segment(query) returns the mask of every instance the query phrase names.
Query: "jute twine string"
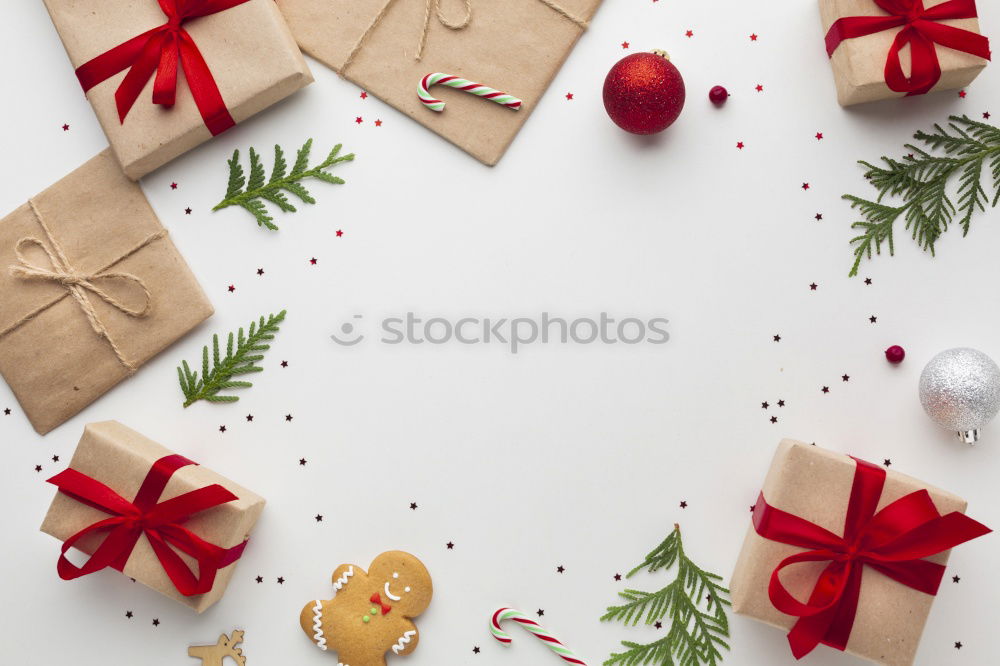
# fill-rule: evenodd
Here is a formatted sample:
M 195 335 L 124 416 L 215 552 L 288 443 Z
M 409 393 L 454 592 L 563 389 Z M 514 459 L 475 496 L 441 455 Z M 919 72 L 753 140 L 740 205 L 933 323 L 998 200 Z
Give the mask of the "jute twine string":
M 12 276 L 26 280 L 38 280 L 54 282 L 64 287 L 67 291 L 63 296 L 30 312 L 0 331 L 0 339 L 29 322 L 67 296 L 71 296 L 77 303 L 87 318 L 93 330 L 109 344 L 119 362 L 132 374 L 137 370 L 136 366 L 127 360 L 99 317 L 89 297 L 88 292 L 128 316 L 137 318 L 147 316 L 151 307 L 151 295 L 145 283 L 136 276 L 121 272 L 109 272 L 109 269 L 143 249 L 153 242 L 166 236 L 165 229 L 152 234 L 137 245 L 94 272 L 80 272 L 70 263 L 63 249 L 49 228 L 33 200 L 29 200 L 29 205 L 45 236 L 47 244 L 32 236 L 21 238 L 15 246 L 15 253 L 18 263 L 11 265 L 9 271 Z M 139 286 L 144 294 L 142 307 L 131 308 L 96 285 L 94 280 L 111 279 L 125 280 Z M 33 263 L 25 256 L 23 249 L 30 245 L 38 246 L 51 261 L 51 269 Z
M 421 61 L 425 46 L 432 16 L 435 12 L 438 20 L 446 28 L 457 31 L 465 29 L 471 23 L 472 15 L 472 0 L 464 0 L 465 8 L 465 14 L 463 19 L 459 21 L 451 21 L 444 14 L 441 7 L 442 0 L 426 0 L 423 27 L 419 39 L 415 60 Z M 352 48 L 341 69 L 346 71 L 362 48 L 370 35 L 385 17 L 396 0 L 386 0 L 384 5 Z M 588 26 L 588 22 L 572 14 L 553 0 L 536 0 L 568 20 L 585 30 Z

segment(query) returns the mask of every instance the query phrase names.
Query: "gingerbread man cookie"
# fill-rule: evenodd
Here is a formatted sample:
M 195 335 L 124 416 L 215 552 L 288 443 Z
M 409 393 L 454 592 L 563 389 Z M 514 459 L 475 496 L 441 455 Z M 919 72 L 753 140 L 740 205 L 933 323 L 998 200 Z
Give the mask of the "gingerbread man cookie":
M 336 652 L 341 666 L 385 666 L 385 654 L 389 651 L 400 656 L 409 654 L 416 648 L 420 635 L 411 619 L 426 611 L 432 596 L 432 582 L 426 567 L 414 556 L 400 551 L 390 551 L 377 556 L 366 573 L 359 565 L 342 564 L 333 572 L 334 598 L 326 601 L 318 599 L 307 604 L 301 611 L 300 622 L 303 630 L 321 650 Z

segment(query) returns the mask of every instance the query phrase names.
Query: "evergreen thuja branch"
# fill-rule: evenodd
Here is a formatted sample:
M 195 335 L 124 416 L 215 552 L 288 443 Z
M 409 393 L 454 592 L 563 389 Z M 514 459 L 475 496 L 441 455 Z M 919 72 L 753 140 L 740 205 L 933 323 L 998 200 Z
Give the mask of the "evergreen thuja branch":
M 676 566 L 677 574 L 673 581 L 656 593 L 627 589 L 619 593 L 624 603 L 607 609 L 601 621 L 619 621 L 634 627 L 641 621 L 650 626 L 668 617 L 671 625 L 666 637 L 648 644 L 623 641 L 624 652 L 611 654 L 603 666 L 632 666 L 652 664 L 659 666 L 717 666 L 723 659 L 722 650 L 728 648 L 729 626 L 725 608 L 730 605 L 727 589 L 721 585 L 721 576 L 702 570 L 685 555 L 679 526 L 675 525 L 673 530 L 660 545 L 648 554 L 643 562 L 627 574 L 628 579 L 644 568 L 651 573 Z
M 292 194 L 306 204 L 316 204 L 315 200 L 310 193 L 299 181 L 308 178 L 314 178 L 332 184 L 344 184 L 344 180 L 329 173 L 326 169 L 354 159 L 354 154 L 340 155 L 341 143 L 335 146 L 324 161 L 309 169 L 308 164 L 313 140 L 309 139 L 299 150 L 290 172 L 281 146 L 276 145 L 271 175 L 267 178 L 263 162 L 253 147 L 249 148 L 250 174 L 248 179 L 240 162 L 239 149 L 235 150 L 231 159 L 227 161 L 229 168 L 229 177 L 226 195 L 222 201 L 214 207 L 213 212 L 232 206 L 242 207 L 254 216 L 259 226 L 272 230 L 278 229 L 266 207 L 264 201 L 274 204 L 283 212 L 293 213 L 297 210 L 285 192 Z
M 270 315 L 266 320 L 262 315 L 257 323 L 252 321 L 247 332 L 240 328 L 237 335 L 229 332 L 225 358 L 221 356 L 218 335 L 213 336 L 211 368 L 209 364 L 209 346 L 203 348 L 201 375 L 196 371 L 192 372 L 186 360 L 177 369 L 180 386 L 185 397 L 184 408 L 199 400 L 219 403 L 239 401 L 239 397 L 230 395 L 217 395 L 223 390 L 252 387 L 252 382 L 232 379 L 237 376 L 260 372 L 264 369 L 255 364 L 264 359 L 263 352 L 270 349 L 269 342 L 274 339 L 286 314 L 284 310 L 276 315 Z
M 843 196 L 863 217 L 850 226 L 860 233 L 849 241 L 853 247 L 854 261 L 849 276 L 856 276 L 862 261 L 881 254 L 882 246 L 886 245 L 891 256 L 895 251 L 893 234 L 896 221 L 903 218 L 905 228 L 920 247 L 934 255 L 936 242 L 956 219 L 964 235 L 968 234 L 974 214 L 1000 203 L 1000 128 L 963 116 L 950 116 L 948 126 L 935 125 L 932 132 L 919 131 L 914 134 L 915 140 L 924 146 L 905 144 L 909 153 L 901 159 L 883 157 L 880 165 L 859 161 L 865 169 L 865 177 L 879 193 L 873 200 L 849 194 Z M 957 186 L 953 194 L 949 194 L 949 185 L 957 175 Z M 982 183 L 987 178 L 990 182 L 992 197 Z

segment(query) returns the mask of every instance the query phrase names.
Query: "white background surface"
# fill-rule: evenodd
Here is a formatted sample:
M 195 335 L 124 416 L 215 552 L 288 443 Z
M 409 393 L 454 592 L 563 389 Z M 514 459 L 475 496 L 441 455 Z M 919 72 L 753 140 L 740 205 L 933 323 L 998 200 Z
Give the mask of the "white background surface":
M 302 604 L 330 592 L 329 575 L 341 561 L 366 565 L 381 551 L 400 547 L 421 557 L 434 575 L 435 601 L 418 623 L 422 641 L 409 666 L 555 664 L 557 659 L 524 633 L 507 650 L 489 638 L 487 619 L 499 605 L 545 610 L 543 623 L 594 665 L 626 639 L 652 641 L 661 633 L 596 621 L 624 584 L 614 583 L 679 521 L 695 561 L 729 577 L 775 444 L 787 435 L 881 462 L 966 496 L 973 517 L 1000 527 L 1000 423 L 987 430 L 981 448 L 965 448 L 922 416 L 915 389 L 922 365 L 938 350 L 968 344 L 1000 358 L 996 214 L 977 217 L 968 240 L 949 232 L 933 261 L 900 233 L 897 256 L 863 266 L 861 278 L 847 279 L 851 213 L 839 195 L 869 191 L 854 160 L 898 153 L 913 130 L 957 113 L 999 112 L 1000 69 L 988 69 L 963 100 L 951 93 L 845 111 L 837 107 L 814 2 L 608 0 L 499 167 L 488 169 L 314 62 L 315 86 L 147 177 L 142 186 L 218 310 L 215 318 L 45 439 L 34 434 L 6 386 L 0 384 L 2 464 L 2 662 L 14 664 L 186 664 L 186 648 L 242 626 L 249 665 L 330 664 L 297 627 Z M 115 418 L 266 496 L 269 505 L 224 600 L 200 617 L 111 571 L 64 583 L 54 571 L 59 544 L 37 530 L 54 490 L 43 481 L 67 463 L 85 422 Z M 0 211 L 9 211 L 101 150 L 106 143 L 40 2 L 18 2 L 0 25 L 4 101 L 0 126 Z M 327 337 L 356 313 L 371 321 L 411 310 L 430 316 L 629 316 L 670 318 L 671 342 L 662 346 L 533 346 L 514 357 L 501 346 L 336 346 Z M 359 158 L 339 171 L 347 186 L 311 185 L 320 203 L 279 219 L 280 233 L 264 233 L 243 211 L 208 212 L 225 191 L 225 161 L 235 148 L 299 145 L 312 135 L 318 154 L 340 141 Z M 990 535 L 957 550 L 936 604 L 917 661 L 935 666 L 995 664 L 998 541 Z M 667 48 L 688 82 L 688 107 L 673 129 L 648 141 L 624 134 L 606 119 L 599 96 L 605 72 L 621 56 L 623 39 L 635 49 Z M 181 359 L 197 359 L 209 337 L 286 307 L 289 318 L 253 387 L 235 405 L 182 407 L 174 369 Z M 732 666 L 794 663 L 781 632 L 733 617 Z M 807 659 L 817 666 L 861 663 L 824 648 Z M 733 92 L 727 107 L 716 111 L 705 99 L 715 83 Z M 881 355 L 890 343 L 906 346 L 907 360 L 895 369 Z M 984 2 L 984 32 L 996 35 L 1000 13 Z M 670 579 L 665 576 L 635 584 L 653 590 Z

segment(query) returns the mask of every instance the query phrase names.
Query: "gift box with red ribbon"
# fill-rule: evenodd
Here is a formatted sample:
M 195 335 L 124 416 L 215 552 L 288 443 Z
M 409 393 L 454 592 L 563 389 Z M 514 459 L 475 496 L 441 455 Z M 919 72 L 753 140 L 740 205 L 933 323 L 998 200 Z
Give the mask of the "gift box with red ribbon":
M 48 480 L 59 489 L 40 529 L 63 542 L 56 569 L 62 579 L 71 580 L 107 569 L 116 570 L 167 596 L 184 603 L 200 613 L 221 599 L 265 503 L 261 497 L 115 421 L 88 424 L 68 468 Z
M 778 449 L 753 512 L 753 519 L 730 584 L 734 611 L 786 630 L 792 655 L 800 659 L 821 644 L 888 666 L 908 666 L 913 663 L 923 629 L 942 578 L 951 548 L 991 532 L 988 528 L 963 514 L 967 505 L 963 499 L 887 468 L 799 442 L 784 440 Z
M 44 0 L 82 86 L 127 177 L 135 180 L 313 82 L 311 73 L 273 0 Z
M 976 0 L 819 0 L 827 54 L 830 58 L 840 104 L 844 106 L 899 97 L 925 94 L 932 91 L 960 89 L 970 84 L 984 68 L 990 58 L 989 40 L 980 33 Z

